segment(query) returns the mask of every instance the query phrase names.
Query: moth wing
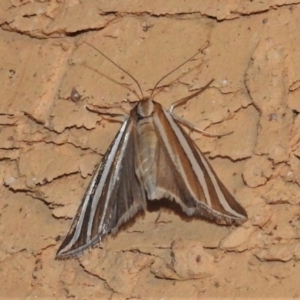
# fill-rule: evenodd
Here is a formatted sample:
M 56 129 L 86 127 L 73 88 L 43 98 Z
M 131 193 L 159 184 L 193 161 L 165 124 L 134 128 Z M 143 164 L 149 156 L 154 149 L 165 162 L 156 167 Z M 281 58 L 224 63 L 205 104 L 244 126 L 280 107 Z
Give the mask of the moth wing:
M 146 208 L 146 200 L 144 190 L 139 180 L 135 174 L 135 163 L 134 156 L 136 144 L 136 133 L 133 119 L 129 118 L 122 126 L 93 176 L 91 181 L 73 221 L 68 233 L 57 252 L 56 258 L 61 259 L 79 256 L 87 248 L 94 246 L 99 243 L 104 236 L 110 232 L 115 233 L 118 229 L 120 225 L 124 223 L 132 217 L 140 210 Z
M 176 201 L 187 215 L 198 215 L 221 224 L 226 224 L 243 223 L 247 218 L 247 214 L 244 209 L 218 178 L 207 160 L 188 135 L 174 119 L 170 113 L 159 107 L 159 103 L 155 103 L 154 123 L 156 132 L 159 140 L 157 154 L 157 182 L 156 199 L 165 198 Z

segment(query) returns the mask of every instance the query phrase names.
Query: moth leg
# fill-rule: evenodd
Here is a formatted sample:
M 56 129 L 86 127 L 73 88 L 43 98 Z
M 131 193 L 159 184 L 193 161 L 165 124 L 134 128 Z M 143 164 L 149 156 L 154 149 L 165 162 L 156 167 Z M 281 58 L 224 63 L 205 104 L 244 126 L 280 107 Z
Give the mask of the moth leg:
M 189 122 L 182 118 L 174 114 L 175 113 L 170 113 L 174 119 L 178 120 L 181 123 L 188 127 L 190 130 L 189 134 L 193 132 L 194 131 L 199 132 L 204 135 L 212 137 L 221 137 L 229 135 L 233 133 L 233 131 L 227 133 L 221 134 L 213 134 L 199 128 L 194 126 L 191 122 Z
M 208 82 L 205 86 L 198 91 L 188 96 L 178 100 L 172 104 L 168 111 L 171 114 L 174 109 L 176 107 L 184 104 L 201 93 L 209 87 L 214 80 L 213 78 L 212 80 Z
M 155 223 L 159 223 L 158 222 L 161 216 L 161 210 L 159 210 L 157 217 L 155 220 Z
M 233 133 L 231 132 L 233 131 L 223 134 L 213 134 L 209 133 L 206 131 L 196 127 L 193 124 L 178 116 L 173 113 L 174 108 L 176 107 L 184 104 L 201 93 L 210 86 L 214 79 L 210 80 L 205 86 L 198 91 L 189 96 L 176 101 L 177 102 L 173 103 L 168 111 L 172 116 L 174 118 L 189 128 L 190 130 L 189 134 L 194 131 L 196 131 L 208 136 L 213 137 L 221 137 L 226 136 Z
M 129 117 L 129 116 L 124 110 L 123 112 L 125 113 L 117 113 L 106 111 L 100 110 L 104 108 L 100 108 L 93 106 L 86 106 L 87 109 L 92 112 L 98 113 L 98 114 L 111 117 L 111 118 L 122 117 L 122 122 L 126 121 Z M 105 108 L 105 110 L 115 109 L 113 107 L 111 108 Z M 122 108 L 118 107 L 119 109 L 123 110 Z

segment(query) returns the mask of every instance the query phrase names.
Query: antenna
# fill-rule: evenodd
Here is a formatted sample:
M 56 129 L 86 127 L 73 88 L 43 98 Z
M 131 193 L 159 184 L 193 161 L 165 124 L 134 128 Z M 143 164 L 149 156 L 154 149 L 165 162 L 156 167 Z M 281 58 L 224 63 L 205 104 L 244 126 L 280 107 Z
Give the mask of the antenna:
M 209 43 L 206 47 L 200 50 L 192 56 L 177 67 L 165 75 L 157 82 L 152 90 L 150 97 L 151 100 L 153 95 L 153 94 L 159 83 L 160 83 L 168 76 L 177 70 L 190 61 L 201 52 L 202 52 L 211 45 Z
M 142 97 L 143 99 L 144 97 L 141 87 L 140 86 L 140 85 L 136 79 L 127 71 L 113 61 L 107 56 L 98 49 L 91 44 L 85 41 L 83 42 L 85 43 L 94 49 L 98 52 L 109 61 L 114 65 L 121 70 L 131 78 L 137 85 L 141 93 Z

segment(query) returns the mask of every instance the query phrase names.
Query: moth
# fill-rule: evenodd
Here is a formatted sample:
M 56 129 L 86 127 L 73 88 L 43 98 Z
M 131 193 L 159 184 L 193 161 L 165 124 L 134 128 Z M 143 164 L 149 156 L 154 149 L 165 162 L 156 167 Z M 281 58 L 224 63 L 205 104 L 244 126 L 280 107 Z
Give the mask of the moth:
M 191 138 L 183 129 L 180 124 L 181 120 L 173 114 L 173 108 L 187 101 L 201 93 L 211 82 L 204 88 L 189 96 L 176 102 L 169 110 L 165 110 L 162 105 L 154 101 L 152 96 L 154 88 L 150 97 L 142 97 L 125 120 L 99 165 L 96 169 L 67 235 L 56 253 L 56 259 L 62 259 L 80 256 L 85 249 L 96 246 L 108 233 L 116 233 L 121 225 L 133 217 L 138 212 L 146 209 L 146 201 L 158 200 L 163 198 L 177 202 L 187 216 L 199 216 L 219 224 L 241 224 L 248 218 L 245 210 L 219 179 L 206 158 L 197 147 Z M 141 92 L 142 91 L 138 83 L 133 77 L 98 50 L 104 56 L 130 76 L 138 85 Z M 155 86 L 162 80 L 167 76 L 164 76 Z

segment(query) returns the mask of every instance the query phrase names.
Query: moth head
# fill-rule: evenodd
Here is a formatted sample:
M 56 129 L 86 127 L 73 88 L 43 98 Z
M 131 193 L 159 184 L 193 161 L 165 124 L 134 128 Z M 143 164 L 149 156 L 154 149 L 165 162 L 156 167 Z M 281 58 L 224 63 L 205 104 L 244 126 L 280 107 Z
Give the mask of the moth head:
M 137 105 L 137 113 L 140 118 L 143 118 L 151 116 L 153 114 L 154 104 L 153 106 L 153 101 L 149 98 L 145 98 L 141 100 L 140 100 Z

